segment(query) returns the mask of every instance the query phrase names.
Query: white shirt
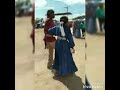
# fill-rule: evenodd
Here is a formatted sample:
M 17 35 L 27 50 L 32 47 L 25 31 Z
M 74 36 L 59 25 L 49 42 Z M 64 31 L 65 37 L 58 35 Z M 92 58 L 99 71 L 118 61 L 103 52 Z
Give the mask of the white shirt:
M 61 26 L 60 24 L 60 29 L 62 37 L 63 36 L 65 36 L 65 32 L 64 31 L 63 25 Z

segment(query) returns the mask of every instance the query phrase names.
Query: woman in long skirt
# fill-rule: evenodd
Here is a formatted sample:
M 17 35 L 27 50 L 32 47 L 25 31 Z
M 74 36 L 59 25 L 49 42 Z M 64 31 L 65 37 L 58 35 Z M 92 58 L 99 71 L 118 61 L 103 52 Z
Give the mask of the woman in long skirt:
M 66 16 L 64 16 L 60 18 L 60 20 L 62 24 L 60 26 L 56 26 L 50 29 L 49 28 L 49 32 L 48 30 L 49 34 L 57 36 L 57 40 L 55 46 L 55 60 L 53 65 L 53 69 L 57 71 L 57 73 L 55 74 L 59 75 L 64 76 L 62 75 L 72 74 L 76 72 L 77 71 L 79 70 L 77 68 L 74 61 L 73 60 L 72 53 L 74 53 L 75 52 L 74 47 L 75 46 L 72 36 L 70 29 L 70 28 L 68 25 L 67 27 L 68 19 Z

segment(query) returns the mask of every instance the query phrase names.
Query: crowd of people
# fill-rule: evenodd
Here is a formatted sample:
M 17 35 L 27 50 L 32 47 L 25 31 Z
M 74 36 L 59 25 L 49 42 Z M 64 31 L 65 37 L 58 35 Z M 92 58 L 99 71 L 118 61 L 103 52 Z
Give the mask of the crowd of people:
M 98 27 L 99 27 L 101 32 L 105 31 L 105 4 L 104 3 L 100 3 L 98 4 L 94 3 L 90 2 L 92 3 L 88 2 L 90 3 L 86 3 L 86 31 L 89 33 L 96 33 L 98 31 Z M 98 25 L 100 26 L 97 26 L 97 19 L 98 21 Z

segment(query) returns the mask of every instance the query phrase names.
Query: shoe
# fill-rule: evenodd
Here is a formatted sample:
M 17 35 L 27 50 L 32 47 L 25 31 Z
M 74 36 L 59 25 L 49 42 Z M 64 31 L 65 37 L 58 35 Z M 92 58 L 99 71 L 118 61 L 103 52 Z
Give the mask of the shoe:
M 56 76 L 60 75 L 59 74 L 58 71 L 57 71 L 54 69 L 52 69 L 52 73 Z
M 52 70 L 52 64 L 51 66 L 47 66 L 48 69 Z

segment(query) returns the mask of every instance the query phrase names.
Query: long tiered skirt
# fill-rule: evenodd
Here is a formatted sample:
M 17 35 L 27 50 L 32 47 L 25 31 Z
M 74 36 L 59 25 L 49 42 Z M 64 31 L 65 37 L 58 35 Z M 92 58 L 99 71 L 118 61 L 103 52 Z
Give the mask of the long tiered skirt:
M 59 72 L 57 73 L 60 75 L 65 75 L 73 73 L 79 70 L 77 68 L 74 61 L 73 60 L 72 53 L 71 53 L 69 45 L 67 40 L 58 40 L 56 41 L 55 50 L 55 60 L 53 65 L 53 69 L 54 69 Z

